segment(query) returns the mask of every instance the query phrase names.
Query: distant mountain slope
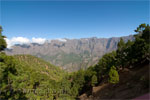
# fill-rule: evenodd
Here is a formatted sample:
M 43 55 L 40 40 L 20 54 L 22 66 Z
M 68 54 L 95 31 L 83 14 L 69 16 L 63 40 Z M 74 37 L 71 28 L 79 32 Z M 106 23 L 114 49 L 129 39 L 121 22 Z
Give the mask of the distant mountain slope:
M 64 71 L 60 69 L 60 68 L 50 64 L 50 63 L 47 62 L 39 58 L 29 55 L 15 55 L 14 58 L 17 59 L 18 62 L 22 65 L 23 65 L 24 71 L 27 71 L 25 70 L 30 71 L 28 70 L 41 74 L 39 75 L 43 75 L 47 77 L 52 80 L 58 81 L 59 79 L 60 81 L 64 73 Z
M 46 42 L 43 44 L 38 44 L 34 43 L 27 45 L 17 45 L 13 46 L 11 50 L 7 49 L 6 52 L 6 53 L 10 55 L 23 54 L 30 54 L 36 56 L 45 60 L 57 66 L 61 66 L 68 71 L 73 71 L 77 70 L 81 68 L 86 68 L 97 63 L 100 57 L 101 57 L 106 53 L 110 52 L 117 49 L 117 44 L 120 39 L 119 37 L 105 38 L 99 38 L 93 37 L 95 38 L 91 38 L 73 39 L 63 39 L 63 41 L 57 40 L 51 40 L 51 42 Z M 129 40 L 133 40 L 133 36 L 132 35 L 128 36 L 122 37 L 125 41 Z

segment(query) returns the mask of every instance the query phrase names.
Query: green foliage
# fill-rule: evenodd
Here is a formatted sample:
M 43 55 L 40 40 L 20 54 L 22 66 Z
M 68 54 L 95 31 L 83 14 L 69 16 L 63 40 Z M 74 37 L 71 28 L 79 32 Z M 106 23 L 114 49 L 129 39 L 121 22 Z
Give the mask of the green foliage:
M 79 92 L 78 91 L 78 85 L 74 84 L 72 88 L 71 89 L 71 95 L 75 97 L 78 96 Z
M 97 80 L 97 76 L 95 75 L 93 75 L 91 81 L 91 85 L 94 86 L 98 83 Z
M 137 28 L 140 29 L 135 32 L 139 33 L 135 35 L 135 40 L 133 44 L 133 45 L 130 46 L 130 50 L 128 52 L 128 56 L 127 54 L 128 58 L 130 55 L 130 59 L 127 60 L 133 65 L 137 63 L 138 62 L 140 62 L 144 60 L 150 60 L 150 54 L 149 47 L 150 49 L 149 41 L 150 33 L 149 35 L 150 31 L 150 28 L 148 24 L 146 25 L 147 24 L 142 24 Z
M 30 55 L 17 55 L 13 56 L 19 61 L 19 63 L 27 67 L 24 68 L 28 68 L 28 69 L 24 69 L 24 70 L 28 70 L 29 69 L 35 71 L 34 70 L 38 71 L 36 72 L 42 75 L 47 75 L 50 79 L 54 80 L 58 81 L 56 80 L 61 80 L 62 76 L 63 76 L 64 72 L 63 70 L 59 69 L 59 67 L 57 67 L 41 59 Z
M 141 51 L 137 53 L 133 53 L 135 54 L 133 56 L 137 58 L 137 60 L 141 60 L 145 58 L 149 58 L 148 59 L 150 58 L 150 54 L 149 47 L 150 47 L 149 43 L 150 33 L 150 27 L 147 23 L 147 26 L 146 24 L 142 24 L 138 27 L 142 29 L 141 30 L 136 32 L 138 32 L 137 36 L 136 34 L 135 37 L 136 39 L 134 45 L 132 46 L 133 50 L 137 51 Z
M 88 83 L 90 81 L 93 75 L 97 75 L 96 70 L 95 72 L 94 66 L 93 68 L 92 66 L 88 68 L 85 72 L 85 79 Z
M 0 26 L 0 51 L 4 50 L 7 46 L 6 42 L 4 38 L 6 37 L 2 35 L 2 30 L 3 32 L 2 26 Z
M 112 83 L 118 83 L 119 81 L 119 75 L 116 69 L 116 67 L 112 66 L 109 72 L 109 82 Z
M 0 95 L 0 99 L 13 100 L 24 99 L 28 99 L 25 96 L 25 94 L 23 92 L 16 88 L 17 86 L 18 85 L 14 83 L 16 82 L 18 76 L 19 76 L 18 72 L 16 67 L 18 66 L 17 62 L 14 58 L 10 56 L 6 56 L 6 55 L 1 53 L 0 56 L 0 57 L 2 60 L 0 63 L 0 93 L 1 91 Z
M 96 70 L 98 74 L 98 78 L 99 80 L 103 77 L 107 75 L 108 75 L 108 71 L 110 70 L 111 66 L 116 65 L 116 53 L 114 50 L 113 52 L 105 54 L 99 61 L 97 65 L 95 67 L 97 68 L 94 68 L 98 70 Z
M 139 34 L 134 35 L 135 39 L 134 41 L 129 41 L 126 43 L 125 44 L 121 38 L 120 42 L 118 44 L 117 54 L 116 59 L 117 57 L 117 66 L 125 67 L 131 65 L 135 66 L 134 65 L 138 62 L 138 63 L 143 61 L 145 60 L 149 60 L 150 58 L 150 54 L 149 50 L 150 46 L 149 43 L 150 33 L 149 35 L 150 31 L 150 28 L 148 24 L 146 25 L 147 24 L 143 24 L 139 25 L 139 26 L 135 31 Z
M 22 55 L 18 55 L 14 57 L 10 56 L 6 56 L 5 54 L 0 54 L 1 61 L 0 64 L 0 90 L 2 91 L 1 94 L 0 98 L 3 99 L 14 99 L 12 100 L 21 99 L 48 99 L 46 98 L 52 99 L 56 97 L 59 97 L 60 94 L 64 94 L 60 91 L 63 90 L 67 93 L 69 93 L 70 89 L 70 86 L 68 81 L 66 79 L 61 85 L 59 81 L 61 81 L 63 76 L 65 76 L 65 74 L 63 71 L 56 67 L 42 60 L 32 56 L 26 55 L 28 56 Z M 66 87 L 63 86 L 66 85 Z M 36 91 L 37 93 L 34 92 Z M 67 85 L 68 83 L 68 87 Z M 11 89 L 11 93 L 10 91 Z
M 136 27 L 138 28 L 134 31 L 137 32 L 143 32 L 143 31 L 147 25 L 144 23 L 140 25 L 138 26 L 140 27 Z
M 77 72 L 73 74 L 75 75 L 72 76 L 72 82 L 73 88 L 75 85 L 78 91 L 82 91 L 82 89 L 85 83 L 84 71 L 82 69 Z
M 122 66 L 120 67 L 124 66 L 126 58 L 125 60 L 126 56 L 125 50 L 126 46 L 126 45 L 122 38 L 121 38 L 119 43 L 118 44 L 118 48 L 116 52 L 117 52 L 117 57 L 116 55 L 117 59 L 117 64 L 120 65 Z

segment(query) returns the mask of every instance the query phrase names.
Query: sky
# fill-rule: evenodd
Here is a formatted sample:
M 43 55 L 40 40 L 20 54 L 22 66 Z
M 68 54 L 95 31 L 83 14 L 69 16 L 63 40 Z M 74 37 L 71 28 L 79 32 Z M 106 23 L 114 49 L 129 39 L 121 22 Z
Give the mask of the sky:
M 3 28 L 3 33 L 7 38 L 8 42 L 23 40 L 27 42 L 36 41 L 44 41 L 47 39 L 53 39 L 68 38 L 72 39 L 77 38 L 83 38 L 96 37 L 103 38 L 116 37 L 125 36 L 136 33 L 134 31 L 139 24 L 144 23 L 149 23 L 149 1 L 136 0 L 128 1 L 130 0 L 125 1 L 115 0 L 116 1 L 110 0 L 105 1 L 101 0 L 94 1 L 88 0 L 89 1 L 84 0 L 80 1 L 69 1 L 59 0 L 55 1 L 51 0 L 44 0 L 46 1 L 38 0 L 39 1 L 33 0 L 29 1 L 29 0 L 25 1 L 23 0 L 19 1 L 11 0 L 0 0 L 0 24 Z

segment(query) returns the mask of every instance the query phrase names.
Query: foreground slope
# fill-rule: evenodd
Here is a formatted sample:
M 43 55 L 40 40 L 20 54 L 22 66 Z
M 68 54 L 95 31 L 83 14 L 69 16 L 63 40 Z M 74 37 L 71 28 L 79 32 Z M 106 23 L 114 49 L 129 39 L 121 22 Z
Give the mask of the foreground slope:
M 138 67 L 133 69 L 129 69 L 125 68 L 125 69 L 119 71 L 120 80 L 119 83 L 115 84 L 108 83 L 104 81 L 102 83 L 95 87 L 93 87 L 92 94 L 90 95 L 88 95 L 88 92 L 81 95 L 80 98 L 82 100 L 95 100 L 112 99 L 133 99 L 135 98 L 143 95 L 149 93 L 149 74 L 150 68 L 149 64 L 143 64 L 139 66 Z
M 0 53 L 0 95 L 0 99 L 5 100 L 16 100 L 41 99 L 51 99 L 55 98 L 56 94 L 55 93 L 60 91 L 61 86 L 60 82 L 64 79 L 63 78 L 66 74 L 65 72 L 57 67 L 46 62 L 36 57 L 29 55 L 22 55 L 8 56 L 3 53 Z
M 19 63 L 23 65 L 25 69 L 28 69 L 26 70 L 30 69 L 40 74 L 42 74 L 47 75 L 50 79 L 55 80 L 60 80 L 62 77 L 64 73 L 64 71 L 60 69 L 60 68 L 53 65 L 39 58 L 29 55 L 14 55 L 14 59 L 15 58 L 17 59 Z

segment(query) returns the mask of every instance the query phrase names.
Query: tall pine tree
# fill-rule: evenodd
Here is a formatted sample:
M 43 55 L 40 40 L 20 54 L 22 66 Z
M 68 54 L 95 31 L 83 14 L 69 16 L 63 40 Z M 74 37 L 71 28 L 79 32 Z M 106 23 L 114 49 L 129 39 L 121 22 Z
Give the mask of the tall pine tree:
M 4 38 L 6 37 L 2 35 L 2 30 L 3 32 L 2 26 L 0 26 L 0 52 L 6 48 L 7 46 L 6 42 Z

